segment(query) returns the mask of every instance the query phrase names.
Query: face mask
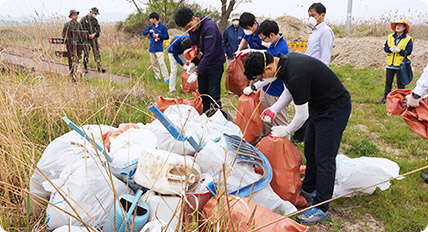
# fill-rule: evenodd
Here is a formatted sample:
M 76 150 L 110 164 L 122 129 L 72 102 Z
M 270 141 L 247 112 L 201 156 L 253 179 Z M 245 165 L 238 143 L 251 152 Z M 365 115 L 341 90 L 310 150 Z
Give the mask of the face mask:
M 271 46 L 272 42 L 267 42 L 263 41 L 262 40 L 261 45 L 267 48 L 269 48 Z
M 234 20 L 233 22 L 232 20 L 232 24 L 235 26 L 238 26 L 239 25 L 239 21 L 238 20 Z
M 252 33 L 252 31 L 250 30 L 244 30 L 246 29 L 243 30 L 245 35 L 251 35 Z
M 312 27 L 316 26 L 317 22 L 317 19 L 313 18 L 315 17 L 310 17 L 309 20 L 309 22 L 308 22 L 311 26 Z

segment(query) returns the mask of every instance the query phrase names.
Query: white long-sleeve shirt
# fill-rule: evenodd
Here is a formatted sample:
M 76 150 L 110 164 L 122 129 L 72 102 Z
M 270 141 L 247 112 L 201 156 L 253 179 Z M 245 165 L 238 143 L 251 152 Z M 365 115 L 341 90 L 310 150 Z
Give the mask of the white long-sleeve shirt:
M 334 40 L 334 34 L 331 28 L 324 22 L 322 22 L 313 28 L 308 40 L 307 48 L 305 54 L 306 55 L 316 58 L 320 60 L 328 66 L 330 61 Z
M 422 96 L 426 95 L 426 91 L 428 88 L 428 62 L 421 76 L 418 80 L 415 89 L 412 91 L 416 94 L 420 96 Z

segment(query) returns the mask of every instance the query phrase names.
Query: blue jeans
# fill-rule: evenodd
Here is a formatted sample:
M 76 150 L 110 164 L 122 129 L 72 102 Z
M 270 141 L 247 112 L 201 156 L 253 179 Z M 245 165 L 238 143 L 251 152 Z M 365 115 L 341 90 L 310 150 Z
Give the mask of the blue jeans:
M 307 192 L 312 192 L 316 189 L 316 196 L 313 203 L 314 205 L 332 198 L 335 180 L 336 166 L 336 159 L 343 133 L 346 127 L 351 111 L 352 106 L 350 100 L 349 103 L 328 112 L 318 113 L 311 110 L 306 129 L 306 136 L 304 144 L 304 154 L 307 160 L 305 176 L 302 187 Z M 327 213 L 329 206 L 327 203 L 318 207 L 316 207 Z
M 203 73 L 199 74 L 198 79 L 198 90 L 200 94 L 206 94 L 212 97 L 216 102 L 221 109 L 220 95 L 221 91 L 221 80 L 224 69 L 222 64 L 221 66 L 210 67 L 206 69 Z M 212 101 L 210 97 L 206 96 L 202 96 L 203 112 L 205 112 L 210 109 L 211 105 L 216 108 L 218 108 L 216 104 Z

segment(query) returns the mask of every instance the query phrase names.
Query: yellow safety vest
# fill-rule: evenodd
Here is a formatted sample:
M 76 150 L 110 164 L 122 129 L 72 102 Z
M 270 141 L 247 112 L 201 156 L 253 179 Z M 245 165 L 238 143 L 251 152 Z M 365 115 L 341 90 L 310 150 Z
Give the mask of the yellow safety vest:
M 395 38 L 393 37 L 394 33 L 388 35 L 387 43 L 389 47 L 396 46 L 399 48 L 399 49 L 404 50 L 406 49 L 406 47 L 410 40 L 414 41 L 414 39 L 410 36 L 408 35 L 407 34 L 405 38 L 401 39 L 399 43 L 396 45 L 395 44 Z M 398 53 L 394 53 L 392 52 L 387 54 L 387 65 L 392 66 L 400 66 L 400 64 L 404 59 L 405 58 Z

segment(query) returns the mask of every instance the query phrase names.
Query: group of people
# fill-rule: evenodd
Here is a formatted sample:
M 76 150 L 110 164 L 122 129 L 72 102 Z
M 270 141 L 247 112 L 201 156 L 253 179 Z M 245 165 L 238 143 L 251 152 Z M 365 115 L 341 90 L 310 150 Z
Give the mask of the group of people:
M 185 29 L 189 35 L 180 35 L 173 38 L 168 49 L 168 55 L 171 66 L 171 74 L 169 74 L 163 58 L 163 41 L 169 39 L 168 29 L 160 22 L 158 13 L 151 13 L 149 18 L 151 25 L 141 33 L 150 36 L 149 50 L 155 76 L 155 82 L 161 80 L 160 71 L 165 83 L 169 83 L 169 91 L 175 91 L 176 77 L 179 64 L 189 73 L 188 83 L 198 82 L 198 90 L 202 97 L 204 113 L 212 107 L 220 108 L 221 79 L 224 71 L 224 62 L 228 64 L 236 57 L 245 57 L 244 74 L 253 83 L 244 89 L 243 93 L 248 95 L 262 87 L 261 103 L 264 110 L 260 118 L 264 122 L 263 134 L 278 137 L 286 137 L 290 139 L 292 134 L 295 141 L 304 141 L 304 154 L 307 162 L 301 193 L 308 201 L 315 205 L 332 199 L 336 168 L 336 157 L 346 125 L 350 116 L 352 107 L 350 94 L 329 66 L 334 40 L 333 30 L 324 22 L 326 7 L 320 3 L 314 3 L 308 9 L 309 23 L 312 28 L 305 54 L 290 53 L 287 42 L 279 31 L 278 23 L 270 19 L 259 23 L 253 14 L 246 12 L 237 17 L 232 17 L 232 25 L 225 30 L 222 35 L 217 25 L 209 17 L 185 7 L 177 10 L 174 17 L 176 25 Z M 387 59 L 385 95 L 378 103 L 384 103 L 387 95 L 391 90 L 393 77 L 397 75 L 398 88 L 405 88 L 401 85 L 399 65 L 405 57 L 411 54 L 413 45 L 413 38 L 408 35 L 409 26 L 404 19 L 391 24 L 394 33 L 390 34 L 385 44 Z M 325 203 L 296 216 L 301 223 L 310 225 L 328 218 L 329 203 Z M 417 107 L 421 98 L 428 88 L 428 66 L 412 94 L 406 97 L 409 107 Z M 198 56 L 189 60 L 184 59 L 183 52 L 189 47 L 197 47 Z M 293 100 L 296 113 L 291 122 L 288 122 L 286 108 Z M 95 42 L 100 33 L 99 26 L 97 30 L 87 29 Z M 68 27 L 79 25 L 76 21 L 78 12 L 69 12 L 73 20 Z M 93 8 L 86 18 L 97 12 Z
M 69 61 L 69 67 L 72 76 L 74 80 L 76 80 L 77 68 L 80 62 L 82 51 L 84 52 L 83 62 L 85 73 L 89 72 L 88 71 L 88 61 L 90 50 L 94 51 L 93 52 L 94 58 L 97 65 L 97 71 L 101 72 L 105 72 L 105 70 L 101 65 L 101 58 L 99 48 L 98 39 L 100 35 L 101 31 L 100 26 L 96 17 L 99 13 L 98 7 L 94 7 L 90 9 L 89 13 L 78 21 L 79 12 L 75 10 L 70 10 L 69 15 L 70 21 L 65 24 L 63 28 L 62 35 L 65 40 Z

